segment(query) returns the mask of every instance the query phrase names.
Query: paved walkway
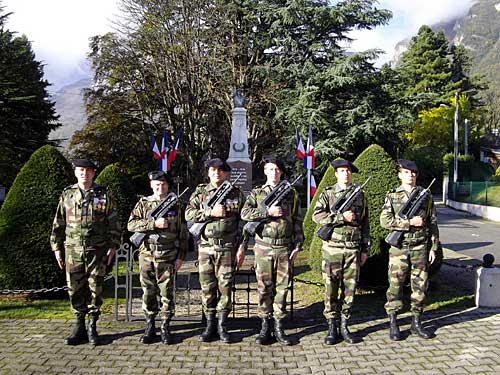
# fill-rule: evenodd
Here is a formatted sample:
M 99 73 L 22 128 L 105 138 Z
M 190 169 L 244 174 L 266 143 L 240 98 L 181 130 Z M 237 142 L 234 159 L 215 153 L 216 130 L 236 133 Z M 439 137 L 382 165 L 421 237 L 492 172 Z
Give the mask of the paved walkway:
M 200 331 L 199 325 L 176 322 L 174 329 L 178 342 L 167 347 L 159 343 L 144 345 L 138 342 L 142 329 L 143 322 L 100 322 L 100 332 L 106 344 L 95 348 L 85 345 L 71 347 L 63 345 L 62 338 L 68 333 L 70 326 L 69 322 L 57 320 L 38 320 L 0 321 L 0 374 L 215 374 L 253 374 L 258 375 L 319 374 L 496 374 L 500 374 L 500 317 L 498 310 L 473 309 L 460 312 L 428 314 L 425 318 L 425 326 L 436 333 L 436 338 L 429 340 L 423 340 L 409 334 L 410 317 L 406 314 L 400 317 L 405 339 L 400 342 L 389 341 L 387 319 L 366 317 L 354 321 L 353 330 L 357 331 L 362 342 L 352 345 L 340 343 L 332 347 L 322 344 L 325 326 L 319 322 L 297 322 L 299 327 L 289 331 L 299 343 L 290 347 L 284 347 L 276 343 L 265 347 L 258 347 L 253 344 L 255 329 L 249 326 L 237 328 L 238 322 L 233 320 L 230 327 L 235 339 L 233 344 L 212 343 L 208 344 L 199 343 L 197 337 Z

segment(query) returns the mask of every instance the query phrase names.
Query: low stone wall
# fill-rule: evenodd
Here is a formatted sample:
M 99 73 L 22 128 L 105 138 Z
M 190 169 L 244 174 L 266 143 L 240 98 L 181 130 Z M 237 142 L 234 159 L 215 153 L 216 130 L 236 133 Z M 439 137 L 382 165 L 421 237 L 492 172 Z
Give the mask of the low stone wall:
M 497 222 L 500 222 L 500 208 L 496 207 L 480 205 L 460 202 L 455 201 L 447 199 L 445 199 L 445 204 L 455 209 L 468 212 L 474 215 L 490 220 Z

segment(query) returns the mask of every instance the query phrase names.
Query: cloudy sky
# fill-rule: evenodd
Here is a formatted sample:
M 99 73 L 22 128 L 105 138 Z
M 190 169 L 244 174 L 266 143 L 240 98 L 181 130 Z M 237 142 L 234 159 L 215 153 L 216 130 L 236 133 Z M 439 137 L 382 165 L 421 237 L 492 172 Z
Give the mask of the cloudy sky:
M 118 0 L 0 0 L 6 11 L 13 12 L 9 19 L 8 28 L 28 36 L 31 41 L 36 54 L 36 58 L 44 63 L 46 79 L 53 84 L 52 90 L 56 90 L 60 87 L 84 76 L 86 68 L 82 62 L 87 52 L 89 37 L 112 30 L 112 21 L 118 12 L 117 7 Z M 464 14 L 473 0 L 379 0 L 378 8 L 390 9 L 393 13 L 393 18 L 388 25 L 369 31 L 354 31 L 351 35 L 355 40 L 351 47 L 357 51 L 373 48 L 379 48 L 387 52 L 378 63 L 389 61 L 392 57 L 395 44 L 404 38 L 415 35 L 421 25 L 430 24 Z

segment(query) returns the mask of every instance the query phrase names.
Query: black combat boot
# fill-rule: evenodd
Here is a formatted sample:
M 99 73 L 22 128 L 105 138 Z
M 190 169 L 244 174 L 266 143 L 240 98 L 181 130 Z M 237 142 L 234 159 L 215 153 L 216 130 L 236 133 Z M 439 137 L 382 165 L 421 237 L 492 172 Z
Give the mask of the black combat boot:
M 206 327 L 202 334 L 199 336 L 199 340 L 203 342 L 210 342 L 214 337 L 217 331 L 217 327 L 215 315 L 215 312 L 210 312 L 206 317 Z
M 274 321 L 274 332 L 276 340 L 281 343 L 285 345 L 291 345 L 292 343 L 288 336 L 284 334 L 282 324 L 282 320 L 275 318 Z
M 269 344 L 272 338 L 272 332 L 271 321 L 269 317 L 264 317 L 266 318 L 262 318 L 261 329 L 261 330 L 259 334 L 256 338 L 255 343 L 259 345 L 264 345 Z
M 156 337 L 155 316 L 153 315 L 147 315 L 146 317 L 146 321 L 147 325 L 143 336 L 141 336 L 140 341 L 142 343 L 146 344 L 150 344 L 154 341 Z
M 396 314 L 395 313 L 391 313 L 389 314 L 390 324 L 390 331 L 389 336 L 391 340 L 396 341 L 400 341 L 401 339 L 400 331 L 397 322 Z
M 327 335 L 324 339 L 324 343 L 328 345 L 333 345 L 337 342 L 338 338 L 337 325 L 338 327 L 338 319 L 330 318 L 331 319 L 327 319 L 328 327 Z
M 81 316 L 77 316 L 75 326 L 73 331 L 65 340 L 65 344 L 75 346 L 73 345 L 77 345 L 88 342 L 88 338 L 87 333 L 85 326 L 85 315 Z
M 229 343 L 230 341 L 230 336 L 227 331 L 226 326 L 227 328 L 227 319 L 228 313 L 226 312 L 221 312 L 223 313 L 219 313 L 217 330 L 219 335 L 220 340 L 225 343 Z
M 426 339 L 430 339 L 432 336 L 432 334 L 423 328 L 421 322 L 421 314 L 417 314 L 412 316 L 411 332 L 418 335 L 420 337 Z
M 173 338 L 170 329 L 171 316 L 167 316 L 162 318 L 161 329 L 161 342 L 164 344 L 170 344 L 173 342 Z
M 340 333 L 344 341 L 350 344 L 356 343 L 356 339 L 354 337 L 350 332 L 348 328 L 348 318 L 342 315 L 341 320 L 340 329 Z
M 99 339 L 98 334 L 96 328 L 96 324 L 98 319 L 98 315 L 92 314 L 94 315 L 89 315 L 89 318 L 87 330 L 89 343 L 90 344 L 95 346 L 99 344 Z

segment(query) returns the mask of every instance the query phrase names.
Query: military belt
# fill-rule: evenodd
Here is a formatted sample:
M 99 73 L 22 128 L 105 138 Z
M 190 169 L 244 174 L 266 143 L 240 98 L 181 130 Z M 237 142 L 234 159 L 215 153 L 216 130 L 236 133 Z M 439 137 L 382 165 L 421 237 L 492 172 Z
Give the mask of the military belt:
M 212 246 L 227 247 L 231 247 L 233 246 L 233 242 L 228 241 L 224 239 L 211 238 L 207 238 L 207 239 L 202 240 L 201 246 Z
M 289 239 L 279 239 L 267 238 L 266 236 L 265 240 L 255 239 L 255 241 L 258 245 L 265 246 L 273 245 L 278 246 L 286 246 L 290 244 L 291 244 L 292 241 Z

